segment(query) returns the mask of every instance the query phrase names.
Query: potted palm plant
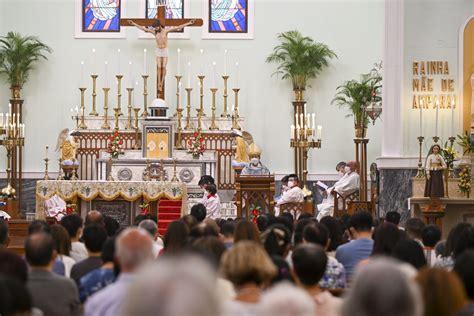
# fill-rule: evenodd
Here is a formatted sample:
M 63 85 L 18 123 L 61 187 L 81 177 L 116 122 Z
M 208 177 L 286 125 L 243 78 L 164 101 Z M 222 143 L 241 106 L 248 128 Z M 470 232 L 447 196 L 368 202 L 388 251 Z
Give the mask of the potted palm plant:
M 27 80 L 31 70 L 32 70 L 35 63 L 41 59 L 47 59 L 45 52 L 51 53 L 52 49 L 33 36 L 22 36 L 18 33 L 12 32 L 8 32 L 6 36 L 0 38 L 0 75 L 5 76 L 10 86 L 12 93 L 12 99 L 20 99 L 20 93 L 23 86 Z
M 309 80 L 315 78 L 319 75 L 323 68 L 328 66 L 330 59 L 338 57 L 326 44 L 315 42 L 312 38 L 303 36 L 299 31 L 293 30 L 279 34 L 278 37 L 280 44 L 276 46 L 271 54 L 267 57 L 266 62 L 279 64 L 274 74 L 280 75 L 283 80 L 291 79 L 296 100 L 302 100 L 304 91 L 308 85 Z
M 347 81 L 342 85 L 337 87 L 337 93 L 331 103 L 339 106 L 340 107 L 346 107 L 350 112 L 349 116 L 354 116 L 355 134 L 355 138 L 365 138 L 366 134 L 366 130 L 368 125 L 371 111 L 370 106 L 376 104 L 380 104 L 382 100 L 381 96 L 382 78 L 378 71 L 371 71 L 371 73 L 361 75 L 361 80 L 353 80 Z M 376 120 L 373 116 L 372 120 Z

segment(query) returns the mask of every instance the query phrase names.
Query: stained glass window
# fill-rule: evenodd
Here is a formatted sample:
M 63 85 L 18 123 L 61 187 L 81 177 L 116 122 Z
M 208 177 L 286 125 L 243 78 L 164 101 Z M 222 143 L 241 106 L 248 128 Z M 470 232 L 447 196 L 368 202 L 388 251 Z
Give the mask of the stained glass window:
M 248 33 L 248 0 L 209 0 L 209 33 Z
M 184 0 L 147 0 L 146 13 L 146 17 L 149 19 L 154 19 L 157 14 L 157 6 L 166 4 L 165 17 L 168 19 L 180 19 L 184 17 L 184 3 L 183 5 Z
M 83 32 L 120 32 L 120 18 L 121 8 L 120 6 L 121 0 L 82 0 L 83 6 L 82 14 L 83 19 L 82 28 Z

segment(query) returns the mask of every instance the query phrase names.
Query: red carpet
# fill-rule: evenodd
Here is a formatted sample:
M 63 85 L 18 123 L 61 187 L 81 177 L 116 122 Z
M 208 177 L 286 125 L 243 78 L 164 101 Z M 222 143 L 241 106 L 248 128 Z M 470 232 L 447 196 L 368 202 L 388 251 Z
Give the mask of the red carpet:
M 161 235 L 164 235 L 169 224 L 174 221 L 180 219 L 182 202 L 181 200 L 175 200 L 161 199 L 158 204 L 158 230 Z

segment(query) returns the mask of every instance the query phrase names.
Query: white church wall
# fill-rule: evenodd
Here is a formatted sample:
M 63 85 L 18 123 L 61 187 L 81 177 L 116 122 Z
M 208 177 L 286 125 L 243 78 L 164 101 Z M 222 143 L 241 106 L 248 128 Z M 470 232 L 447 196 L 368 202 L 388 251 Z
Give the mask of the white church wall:
M 405 25 L 404 90 L 403 119 L 404 129 L 403 134 L 404 150 L 405 156 L 417 156 L 419 147 L 416 137 L 419 136 L 419 111 L 411 108 L 413 94 L 412 87 L 413 76 L 412 67 L 412 61 L 449 61 L 449 78 L 455 79 L 456 102 L 459 102 L 461 85 L 459 81 L 458 57 L 459 51 L 459 35 L 460 29 L 467 19 L 474 14 L 474 6 L 472 0 L 438 0 L 434 1 L 420 0 L 405 1 Z M 435 135 L 435 117 L 437 112 L 433 109 L 423 111 L 423 134 L 425 141 L 423 150 L 425 154 L 433 142 L 431 138 Z M 439 110 L 439 134 L 443 144 L 451 134 L 451 110 Z M 462 134 L 462 117 L 458 108 L 455 113 L 455 124 L 454 134 Z M 442 94 L 439 81 L 440 76 L 433 76 L 435 85 L 433 93 Z M 456 149 L 461 152 L 461 147 Z
M 273 172 L 280 174 L 292 171 L 293 161 L 293 152 L 289 145 L 289 126 L 292 122 L 291 85 L 271 75 L 277 65 L 265 64 L 265 58 L 277 43 L 275 34 L 296 28 L 304 34 L 329 45 L 339 56 L 321 75 L 307 92 L 308 112 L 316 112 L 317 124 L 323 125 L 323 149 L 310 151 L 309 174 L 333 174 L 336 161 L 354 159 L 353 128 L 352 118 L 345 118 L 346 111 L 330 105 L 337 86 L 347 80 L 357 78 L 359 74 L 367 71 L 382 58 L 384 5 L 382 0 L 314 1 L 295 1 L 267 0 L 255 2 L 255 40 L 202 40 L 200 29 L 191 29 L 191 40 L 169 40 L 170 53 L 181 49 L 181 69 L 186 70 L 185 64 L 191 57 L 192 69 L 196 75 L 197 64 L 204 63 L 207 77 L 205 87 L 210 88 L 213 61 L 217 62 L 218 74 L 223 72 L 223 52 L 226 47 L 229 51 L 228 60 L 229 75 L 234 76 L 234 63 L 239 61 L 240 113 L 247 118 L 246 127 L 263 150 L 263 160 Z M 74 2 L 70 0 L 29 1 L 25 0 L 1 0 L 0 5 L 0 31 L 3 35 L 10 30 L 38 37 L 53 48 L 54 52 L 47 61 L 38 65 L 24 89 L 24 118 L 26 122 L 25 172 L 39 172 L 43 171 L 44 145 L 55 147 L 57 133 L 64 127 L 72 128 L 74 124 L 70 118 L 70 109 L 79 104 L 80 61 L 84 60 L 86 64 L 86 74 L 90 72 L 93 48 L 97 49 L 97 66 L 99 77 L 103 72 L 103 60 L 109 61 L 109 75 L 115 74 L 117 61 L 117 49 L 121 48 L 122 72 L 128 76 L 128 61 L 132 60 L 135 66 L 133 72 L 139 84 L 136 100 L 141 100 L 142 82 L 138 76 L 142 71 L 143 49 L 148 48 L 148 73 L 154 74 L 151 57 L 154 51 L 153 40 L 138 39 L 138 30 L 127 28 L 127 39 L 74 39 Z M 380 155 L 380 121 L 369 127 L 369 163 Z M 175 105 L 175 81 L 173 77 L 177 69 L 176 58 L 171 57 L 168 67 L 167 95 L 172 109 Z M 0 111 L 6 111 L 9 95 L 7 84 L 0 85 Z M 139 17 L 138 6 L 136 1 L 125 1 L 128 17 Z M 202 17 L 200 1 L 191 1 L 190 17 Z M 210 114 L 209 91 L 206 91 L 206 112 Z M 102 113 L 102 94 L 99 89 L 98 96 L 100 113 Z M 5 167 L 4 154 L 0 154 L 0 169 Z M 87 100 L 87 112 L 91 110 L 90 88 Z M 112 103 L 116 101 L 116 89 L 112 86 Z M 199 59 L 199 48 L 204 48 L 204 59 Z M 156 81 L 152 79 L 148 86 L 152 91 Z M 222 112 L 222 104 L 218 103 L 218 113 Z M 196 94 L 193 99 L 195 104 L 197 99 Z M 56 162 L 51 169 L 56 170 Z

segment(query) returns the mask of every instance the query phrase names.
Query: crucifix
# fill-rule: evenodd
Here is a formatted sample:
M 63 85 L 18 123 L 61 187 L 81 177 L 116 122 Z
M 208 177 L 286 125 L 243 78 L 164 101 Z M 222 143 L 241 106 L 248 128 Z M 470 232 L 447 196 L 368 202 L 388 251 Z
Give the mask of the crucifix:
M 191 26 L 195 27 L 203 25 L 203 19 L 197 19 L 188 18 L 182 19 L 167 19 L 165 15 L 165 5 L 159 5 L 158 7 L 156 19 L 120 19 L 120 26 L 134 26 L 145 32 L 152 34 L 155 37 L 157 46 L 156 54 L 157 72 L 157 98 L 160 98 L 164 100 L 164 89 L 166 70 L 168 59 L 168 39 L 167 37 L 169 32 L 176 31 L 183 29 L 184 27 Z

